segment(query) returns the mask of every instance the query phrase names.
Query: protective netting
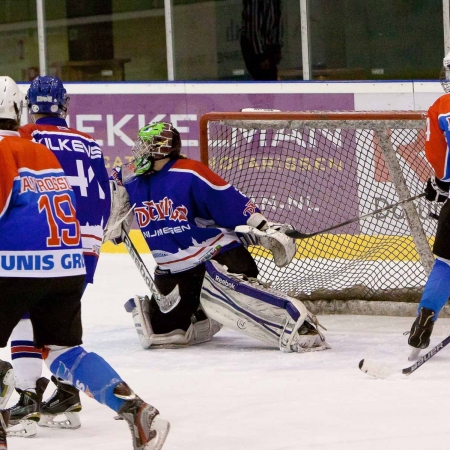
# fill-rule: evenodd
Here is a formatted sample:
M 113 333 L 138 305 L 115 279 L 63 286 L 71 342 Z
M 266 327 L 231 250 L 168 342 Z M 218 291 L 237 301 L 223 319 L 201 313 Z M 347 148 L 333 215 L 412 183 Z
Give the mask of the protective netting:
M 422 193 L 427 180 L 433 173 L 424 156 L 425 122 L 422 113 L 382 115 L 383 119 L 375 120 L 377 113 L 371 113 L 369 121 L 364 113 L 349 113 L 345 121 L 340 114 L 308 113 L 304 120 L 300 113 L 260 120 L 255 116 L 225 113 L 221 120 L 219 112 L 202 117 L 202 159 L 214 171 L 255 201 L 267 218 L 274 222 L 290 224 L 303 233 L 313 233 L 339 224 Z M 278 268 L 261 246 L 252 248 L 260 270 L 260 279 L 285 292 L 289 292 L 304 300 L 341 300 L 418 301 L 433 260 L 430 249 L 437 222 L 429 213 L 438 213 L 436 205 L 428 202 L 423 197 L 320 235 L 297 241 L 298 248 L 295 260 L 286 268 Z

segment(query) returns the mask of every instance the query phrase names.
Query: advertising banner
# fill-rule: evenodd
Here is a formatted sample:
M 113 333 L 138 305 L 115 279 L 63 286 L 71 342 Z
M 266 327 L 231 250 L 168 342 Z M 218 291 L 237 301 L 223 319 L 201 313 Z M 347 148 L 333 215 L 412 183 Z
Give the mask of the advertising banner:
M 132 159 L 131 150 L 139 128 L 152 121 L 168 121 L 173 123 L 182 136 L 182 152 L 192 159 L 199 159 L 199 136 L 198 121 L 202 114 L 213 111 L 238 111 L 244 108 L 261 108 L 278 109 L 283 111 L 316 110 L 352 110 L 354 106 L 353 101 L 353 94 L 234 94 L 177 94 L 161 92 L 161 94 L 71 94 L 69 121 L 70 126 L 89 134 L 98 141 L 104 152 L 108 169 L 128 162 Z

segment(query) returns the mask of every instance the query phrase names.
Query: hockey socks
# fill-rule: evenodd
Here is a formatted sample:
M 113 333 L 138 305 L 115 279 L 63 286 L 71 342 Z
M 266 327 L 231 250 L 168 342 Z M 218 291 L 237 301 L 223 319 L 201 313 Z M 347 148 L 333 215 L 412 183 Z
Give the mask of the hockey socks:
M 114 393 L 115 386 L 123 381 L 114 369 L 102 358 L 98 354 L 91 352 L 88 353 L 82 346 L 68 348 L 66 347 L 50 346 L 50 351 L 46 362 L 50 370 L 57 378 L 61 378 L 68 381 L 78 389 L 97 400 L 98 402 L 106 405 L 117 412 L 125 402 L 125 400 L 118 398 Z
M 36 381 L 42 376 L 42 355 L 41 350 L 35 347 L 33 341 L 33 328 L 28 313 L 19 322 L 14 329 L 11 335 L 11 352 L 12 364 L 14 369 L 15 381 L 16 387 L 22 390 L 33 389 L 36 387 Z
M 423 307 L 433 311 L 436 313 L 433 321 L 437 319 L 438 314 L 446 303 L 450 295 L 450 285 L 449 281 L 450 277 L 450 265 L 440 259 L 436 259 L 426 284 L 424 290 L 418 309 L 418 312 Z

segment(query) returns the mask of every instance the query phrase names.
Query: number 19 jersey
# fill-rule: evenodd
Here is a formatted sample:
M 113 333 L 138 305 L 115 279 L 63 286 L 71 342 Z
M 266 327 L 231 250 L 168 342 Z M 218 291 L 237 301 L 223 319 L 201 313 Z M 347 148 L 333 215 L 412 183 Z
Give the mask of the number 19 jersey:
M 64 172 L 55 156 L 46 147 L 21 138 L 17 132 L 9 131 L 0 131 L 0 165 L 2 172 L 0 179 L 0 277 L 26 277 L 43 278 L 82 275 L 86 273 L 81 244 L 81 233 L 75 210 L 75 196 Z

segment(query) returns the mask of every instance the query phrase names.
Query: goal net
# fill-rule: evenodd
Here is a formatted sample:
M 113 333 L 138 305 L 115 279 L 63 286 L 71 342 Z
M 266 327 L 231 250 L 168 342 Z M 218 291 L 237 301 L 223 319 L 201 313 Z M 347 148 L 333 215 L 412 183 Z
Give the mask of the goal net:
M 260 270 L 260 280 L 301 299 L 315 313 L 333 313 L 414 315 L 428 274 L 433 264 L 431 246 L 437 223 L 430 213 L 438 213 L 436 204 L 429 203 L 423 197 L 395 205 L 423 193 L 425 182 L 434 173 L 425 158 L 424 149 L 426 120 L 424 112 L 259 112 L 217 112 L 205 114 L 200 121 L 201 160 L 226 180 L 255 201 L 265 216 L 272 222 L 292 224 L 300 232 L 310 234 L 350 221 L 347 225 L 305 239 L 297 240 L 297 254 L 289 267 L 279 268 L 274 264 L 270 254 L 261 247 L 250 248 Z

